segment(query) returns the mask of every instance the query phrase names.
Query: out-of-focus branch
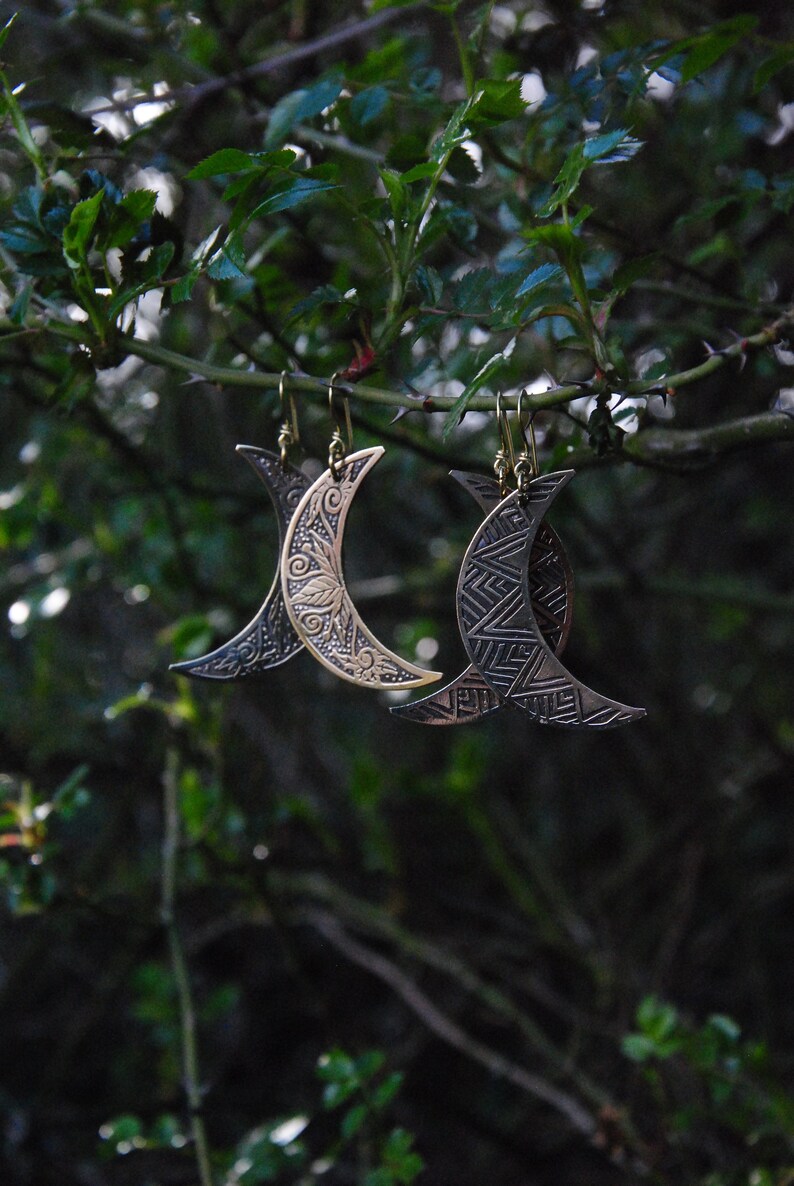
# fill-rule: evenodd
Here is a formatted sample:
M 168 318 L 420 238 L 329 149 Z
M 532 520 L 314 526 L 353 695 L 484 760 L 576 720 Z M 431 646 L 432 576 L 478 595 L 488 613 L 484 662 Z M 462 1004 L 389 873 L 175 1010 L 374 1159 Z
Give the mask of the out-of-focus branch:
M 175 914 L 175 909 L 180 827 L 178 775 L 178 758 L 175 749 L 169 749 L 166 756 L 166 766 L 163 776 L 164 800 L 164 831 L 162 849 L 161 903 L 160 908 L 161 918 L 167 937 L 172 973 L 176 984 L 180 1018 L 183 1084 L 190 1115 L 190 1121 L 200 1186 L 214 1186 L 207 1137 L 201 1110 L 203 1101 L 199 1074 L 197 1040 L 197 1020 L 187 961 Z
M 440 1010 L 408 975 L 389 960 L 352 939 L 334 917 L 318 910 L 307 909 L 303 914 L 306 920 L 351 961 L 366 969 L 389 985 L 437 1037 L 486 1068 L 491 1074 L 508 1081 L 565 1116 L 574 1129 L 590 1138 L 596 1136 L 597 1121 L 577 1099 L 545 1079 L 525 1069 L 466 1033 L 459 1025 Z
M 739 418 L 703 428 L 671 430 L 660 428 L 644 429 L 625 438 L 622 452 L 628 460 L 640 463 L 679 467 L 703 465 L 718 455 L 765 443 L 780 441 L 794 441 L 794 417 L 784 412 L 767 412 Z

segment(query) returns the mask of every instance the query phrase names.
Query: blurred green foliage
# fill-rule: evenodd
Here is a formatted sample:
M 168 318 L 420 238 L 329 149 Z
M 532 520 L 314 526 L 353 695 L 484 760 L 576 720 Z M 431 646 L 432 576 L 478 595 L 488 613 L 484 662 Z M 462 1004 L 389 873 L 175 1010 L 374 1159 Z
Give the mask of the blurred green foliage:
M 792 757 L 794 750 L 792 475 L 785 444 L 697 445 L 716 424 L 791 409 L 794 356 L 782 330 L 760 345 L 752 336 L 790 316 L 794 33 L 788 8 L 682 3 L 377 3 L 31 0 L 18 14 L 1 2 L 0 271 L 0 1044 L 0 1177 L 6 1186 L 119 1186 L 142 1183 L 392 1186 L 396 1183 L 783 1186 L 792 1180 Z M 388 716 L 390 697 L 335 683 L 305 657 L 231 687 L 172 675 L 168 663 L 204 653 L 251 618 L 277 565 L 274 516 L 233 450 L 239 440 L 274 449 L 282 407 L 266 373 L 323 377 L 339 370 L 403 401 L 399 413 L 362 395 L 352 400 L 357 445 L 385 442 L 390 449 L 352 513 L 345 568 L 368 624 L 407 655 L 454 674 L 466 665 L 454 615 L 454 580 L 477 515 L 445 471 L 490 469 L 497 431 L 472 400 L 571 383 L 573 396 L 535 418 L 542 466 L 582 469 L 554 512 L 577 578 L 570 665 L 587 683 L 648 708 L 647 722 L 602 736 L 555 734 L 506 711 L 477 727 L 426 730 Z M 303 462 L 318 473 L 331 429 L 322 382 L 297 396 Z M 647 466 L 624 464 L 639 434 L 663 443 Z

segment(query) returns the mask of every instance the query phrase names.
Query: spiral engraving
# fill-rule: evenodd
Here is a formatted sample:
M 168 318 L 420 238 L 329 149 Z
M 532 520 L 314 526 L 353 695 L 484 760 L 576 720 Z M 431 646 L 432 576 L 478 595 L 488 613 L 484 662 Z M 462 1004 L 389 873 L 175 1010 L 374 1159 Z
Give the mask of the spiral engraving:
M 437 680 L 440 674 L 427 671 L 406 662 L 383 646 L 365 626 L 351 600 L 345 584 L 341 560 L 341 550 L 348 510 L 361 482 L 385 451 L 380 446 L 351 454 L 338 462 L 336 477 L 329 469 L 306 491 L 289 525 L 281 565 L 284 600 L 292 624 L 309 651 L 326 667 L 342 678 L 371 688 L 394 688 L 419 686 Z
M 294 579 L 298 580 L 307 575 L 311 568 L 311 561 L 305 554 L 297 554 L 289 558 L 289 576 Z

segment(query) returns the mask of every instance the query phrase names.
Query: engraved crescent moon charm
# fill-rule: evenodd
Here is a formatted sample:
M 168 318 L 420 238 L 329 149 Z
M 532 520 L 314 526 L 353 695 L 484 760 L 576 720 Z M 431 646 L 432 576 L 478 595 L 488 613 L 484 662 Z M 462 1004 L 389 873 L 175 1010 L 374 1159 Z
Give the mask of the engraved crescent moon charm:
M 219 680 L 235 680 L 276 666 L 286 661 L 299 651 L 303 645 L 290 622 L 283 599 L 280 572 L 278 571 L 262 606 L 249 624 L 228 642 L 204 656 L 170 665 L 171 669 L 186 675 Z M 253 446 L 238 445 L 237 450 L 252 466 L 269 493 L 276 513 L 279 538 L 279 553 L 282 554 L 287 526 L 302 496 L 309 487 L 310 481 L 302 472 L 288 463 L 283 465 L 279 455 Z
M 462 562 L 457 591 L 458 621 L 467 653 L 491 690 L 539 723 L 571 728 L 585 727 L 604 728 L 620 725 L 645 715 L 645 709 L 629 707 L 601 696 L 576 680 L 563 666 L 544 639 L 532 607 L 528 566 L 532 545 L 549 505 L 575 474 L 570 469 L 532 479 L 523 495 L 516 490 L 493 509 L 477 530 Z
M 564 650 L 571 627 L 573 603 L 573 578 L 562 543 L 551 527 L 541 522 L 531 550 L 529 564 L 531 601 L 542 635 L 555 654 L 559 655 Z M 406 704 L 391 707 L 389 712 L 398 717 L 429 725 L 449 725 L 473 723 L 500 710 L 507 703 L 486 682 L 473 663 L 455 679 L 434 693 Z M 450 475 L 470 493 L 486 516 L 501 500 L 498 480 L 484 475 L 451 470 Z
M 282 587 L 286 608 L 295 631 L 315 658 L 336 675 L 351 682 L 375 689 L 410 688 L 437 681 L 442 675 L 411 665 L 383 646 L 366 627 L 352 602 L 344 581 L 341 553 L 347 514 L 362 480 L 385 452 L 381 445 L 349 454 L 337 463 L 337 478 L 328 468 L 304 494 L 287 529 L 281 564 Z

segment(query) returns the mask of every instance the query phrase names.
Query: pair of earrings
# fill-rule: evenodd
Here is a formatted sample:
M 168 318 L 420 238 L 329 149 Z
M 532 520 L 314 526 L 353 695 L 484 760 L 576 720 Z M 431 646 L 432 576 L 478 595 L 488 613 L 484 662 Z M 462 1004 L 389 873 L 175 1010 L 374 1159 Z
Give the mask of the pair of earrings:
M 341 557 L 347 514 L 363 479 L 385 453 L 381 445 L 352 453 L 352 430 L 348 400 L 343 400 L 348 442 L 346 447 L 336 406 L 335 375 L 329 385 L 329 406 L 335 426 L 329 447 L 328 467 L 314 483 L 288 462 L 289 447 L 299 439 L 293 396 L 286 402 L 283 373 L 278 391 L 285 417 L 279 436 L 280 454 L 249 446 L 237 446 L 237 450 L 249 461 L 268 490 L 277 514 L 281 565 L 263 605 L 250 623 L 234 638 L 206 656 L 172 665 L 176 671 L 195 676 L 225 680 L 237 679 L 280 665 L 304 647 L 321 663 L 340 678 L 375 689 L 400 689 L 420 686 L 441 679 L 441 673 L 431 672 L 408 663 L 379 642 L 363 622 L 346 588 Z
M 574 475 L 571 469 L 539 477 L 531 421 L 524 423 L 521 395 L 517 411 L 524 447 L 515 457 L 508 419 L 498 399 L 497 415 L 501 444 L 495 460 L 495 479 L 453 470 L 451 475 L 471 493 L 485 515 L 464 556 L 457 587 L 458 624 L 471 665 L 450 684 L 423 699 L 391 708 L 392 714 L 425 724 L 467 724 L 511 705 L 539 723 L 576 728 L 617 726 L 645 715 L 643 709 L 632 708 L 599 695 L 572 677 L 559 660 L 570 630 L 572 610 L 572 576 L 561 542 L 543 519 L 554 498 Z M 335 405 L 334 376 L 329 384 L 329 403 L 335 428 L 329 449 L 328 469 L 313 483 L 288 463 L 288 448 L 298 435 L 292 396 L 288 413 L 282 376 L 279 391 L 286 417 L 279 436 L 280 455 L 247 446 L 237 446 L 263 480 L 277 510 L 281 554 L 280 571 L 259 613 L 239 635 L 207 656 L 172 666 L 185 674 L 230 680 L 276 666 L 305 646 L 324 666 L 346 680 L 376 689 L 406 689 L 437 681 L 442 675 L 410 665 L 381 644 L 364 625 L 346 589 L 340 553 L 349 507 L 363 479 L 384 453 L 382 446 L 347 453 Z M 348 404 L 344 401 L 349 450 L 353 446 Z M 509 474 L 515 475 L 516 489 L 510 492 Z

